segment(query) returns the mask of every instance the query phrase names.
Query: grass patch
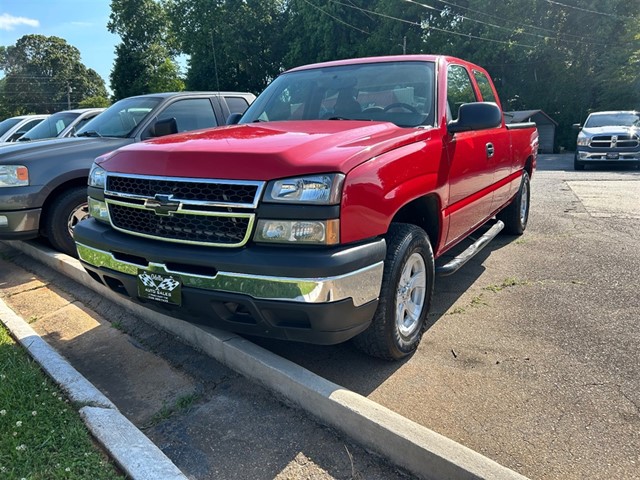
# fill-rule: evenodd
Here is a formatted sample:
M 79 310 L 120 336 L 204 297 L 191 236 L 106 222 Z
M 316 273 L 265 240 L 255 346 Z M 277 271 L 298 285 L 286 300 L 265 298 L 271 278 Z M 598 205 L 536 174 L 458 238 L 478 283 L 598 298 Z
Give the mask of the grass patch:
M 124 332 L 124 327 L 121 321 L 114 321 L 112 322 L 111 323 L 111 327 L 117 330 Z
M 488 304 L 484 299 L 482 294 L 480 294 L 472 298 L 471 303 L 470 305 L 473 307 L 477 307 L 483 305 L 488 305 Z
M 506 288 L 517 286 L 526 285 L 529 283 L 525 280 L 520 280 L 513 278 L 506 278 L 501 284 L 497 284 L 491 285 L 484 287 L 484 290 L 490 291 L 496 293 Z
M 164 405 L 149 421 L 143 428 L 143 430 L 155 426 L 174 415 L 189 409 L 199 397 L 199 394 L 191 394 L 185 395 L 177 399 L 174 405 Z
M 13 341 L 4 326 L 0 325 L 0 479 L 76 479 L 80 480 L 125 479 L 107 457 L 97 448 L 78 413 L 58 388 L 40 369 L 24 350 Z

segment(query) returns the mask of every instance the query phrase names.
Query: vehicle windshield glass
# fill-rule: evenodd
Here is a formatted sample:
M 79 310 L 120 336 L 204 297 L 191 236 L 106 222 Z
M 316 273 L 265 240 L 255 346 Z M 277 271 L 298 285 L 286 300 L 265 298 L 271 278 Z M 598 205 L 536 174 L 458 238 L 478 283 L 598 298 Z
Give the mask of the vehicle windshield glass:
M 241 119 L 240 123 L 249 123 L 258 121 L 307 120 L 359 120 L 391 122 L 402 127 L 413 127 L 421 125 L 434 125 L 434 66 L 432 62 L 403 61 L 399 62 L 382 62 L 319 68 L 286 73 L 277 78 L 256 100 Z
M 151 111 L 160 103 L 162 99 L 158 97 L 134 97 L 121 100 L 114 104 L 106 110 L 83 126 L 76 134 L 76 136 L 90 136 L 113 137 L 124 138 L 130 136 L 140 123 L 144 121 Z
M 13 118 L 8 118 L 1 122 L 0 123 L 0 136 L 5 134 L 7 132 L 14 126 L 21 121 L 21 119 Z
M 609 126 L 630 126 L 640 127 L 640 113 L 630 112 L 626 113 L 595 114 L 589 116 L 584 126 L 586 128 L 593 128 Z
M 79 116 L 79 113 L 67 112 L 59 112 L 48 117 L 24 134 L 20 139 L 31 140 L 51 138 L 56 137 L 74 120 Z

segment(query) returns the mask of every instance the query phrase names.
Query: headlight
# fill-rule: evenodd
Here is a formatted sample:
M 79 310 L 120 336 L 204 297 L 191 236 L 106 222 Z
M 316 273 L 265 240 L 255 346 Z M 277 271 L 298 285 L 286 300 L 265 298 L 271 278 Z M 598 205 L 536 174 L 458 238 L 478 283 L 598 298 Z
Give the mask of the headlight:
M 27 167 L 20 165 L 0 165 L 0 187 L 29 186 L 29 176 Z
M 107 206 L 105 202 L 100 201 L 90 197 L 88 199 L 89 213 L 90 217 L 106 222 L 109 222 L 109 216 Z
M 341 191 L 344 178 L 344 174 L 324 174 L 301 177 L 284 179 L 269 182 L 266 189 L 264 202 L 273 202 L 302 203 L 321 205 L 327 205 L 338 204 L 340 201 Z
M 339 243 L 339 219 L 333 219 L 331 220 L 259 220 L 257 224 L 256 232 L 253 239 L 257 242 L 284 243 L 312 244 L 319 245 L 334 245 Z
M 106 172 L 105 170 L 94 163 L 91 168 L 89 175 L 88 184 L 90 186 L 104 189 L 105 186 Z
M 577 139 L 577 145 L 580 146 L 588 146 L 589 144 L 589 137 L 583 136 L 578 136 Z

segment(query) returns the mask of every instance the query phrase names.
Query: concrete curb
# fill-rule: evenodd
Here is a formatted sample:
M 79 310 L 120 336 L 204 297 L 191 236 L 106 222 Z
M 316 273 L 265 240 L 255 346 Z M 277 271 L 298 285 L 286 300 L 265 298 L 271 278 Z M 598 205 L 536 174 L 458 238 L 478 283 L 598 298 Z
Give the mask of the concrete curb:
M 525 477 L 472 450 L 407 419 L 376 403 L 327 380 L 234 334 L 192 324 L 154 312 L 131 302 L 92 280 L 84 270 L 79 261 L 45 248 L 24 242 L 11 241 L 5 243 L 78 281 L 158 327 L 172 333 L 250 379 L 283 396 L 325 424 L 330 425 L 391 462 L 421 478 L 437 480 L 493 479 L 508 480 L 525 480 Z
M 39 336 L 26 321 L 17 314 L 0 298 L 0 320 L 17 340 L 52 379 L 69 397 L 74 404 L 84 405 L 79 412 L 89 430 L 128 477 L 134 480 L 186 480 L 187 478 L 159 448 L 152 442 L 119 411 L 114 404 L 81 374 L 76 370 L 52 347 Z

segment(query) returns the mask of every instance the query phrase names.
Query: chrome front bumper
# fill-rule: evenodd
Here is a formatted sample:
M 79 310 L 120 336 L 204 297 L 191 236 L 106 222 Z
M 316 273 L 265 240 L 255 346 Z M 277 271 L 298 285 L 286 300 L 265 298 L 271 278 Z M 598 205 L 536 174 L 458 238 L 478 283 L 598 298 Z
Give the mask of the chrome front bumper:
M 384 262 L 378 262 L 364 268 L 338 276 L 322 278 L 297 278 L 270 276 L 218 271 L 215 276 L 205 276 L 170 270 L 162 263 L 152 263 L 141 265 L 116 259 L 111 253 L 77 243 L 79 258 L 84 262 L 98 268 L 104 268 L 128 275 L 137 276 L 140 270 L 179 276 L 184 286 L 205 290 L 243 294 L 259 300 L 277 300 L 310 304 L 319 303 L 335 302 L 350 298 L 357 307 L 377 299 L 380 293 Z

